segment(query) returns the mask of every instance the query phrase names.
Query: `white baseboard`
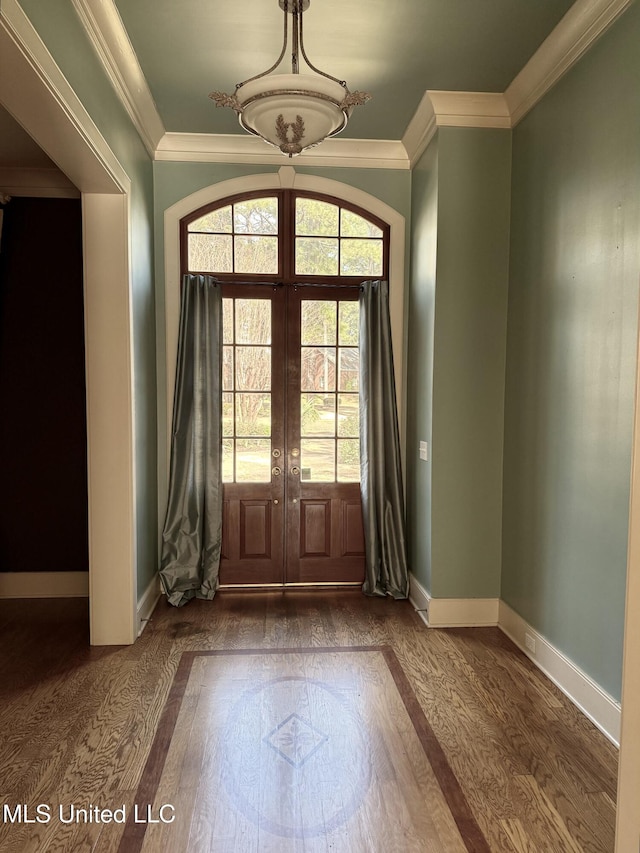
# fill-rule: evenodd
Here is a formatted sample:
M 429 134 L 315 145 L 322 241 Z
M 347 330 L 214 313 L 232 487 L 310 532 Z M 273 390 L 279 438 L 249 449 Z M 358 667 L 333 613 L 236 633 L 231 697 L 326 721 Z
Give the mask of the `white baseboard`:
M 532 661 L 596 726 L 614 745 L 619 746 L 620 736 L 621 706 L 585 673 L 534 629 L 518 614 L 503 601 L 500 601 L 498 626 Z M 535 647 L 535 651 L 526 647 L 525 634 L 529 635 Z
M 434 599 L 414 575 L 410 574 L 410 601 L 427 626 L 431 628 L 491 626 L 497 625 L 570 700 L 614 745 L 620 746 L 621 705 L 609 695 L 592 679 L 534 629 L 501 599 Z M 525 634 L 532 640 L 535 650 L 526 647 Z
M 430 596 L 425 587 L 418 581 L 411 571 L 409 574 L 409 600 L 416 610 L 420 613 L 428 611 Z
M 47 598 L 70 597 L 89 597 L 89 573 L 84 571 L 70 572 L 0 572 L 0 598 Z
M 498 625 L 499 603 L 498 598 L 445 599 L 433 598 L 412 573 L 410 576 L 410 588 L 409 599 L 418 613 L 428 626 L 433 628 L 494 626 Z
M 143 594 L 137 604 L 137 624 L 138 628 L 137 635 L 139 637 L 146 626 L 161 594 L 161 588 L 159 576 L 156 575 L 152 578 Z

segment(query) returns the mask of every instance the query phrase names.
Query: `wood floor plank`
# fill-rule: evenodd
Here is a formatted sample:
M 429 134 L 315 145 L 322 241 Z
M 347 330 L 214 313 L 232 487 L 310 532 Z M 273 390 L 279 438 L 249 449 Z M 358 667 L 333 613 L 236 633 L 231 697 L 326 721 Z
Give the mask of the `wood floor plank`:
M 161 601 L 141 638 L 133 647 L 89 649 L 86 601 L 0 601 L 0 642 L 11 652 L 0 657 L 0 803 L 100 803 L 105 809 L 119 802 L 132 810 L 174 680 L 186 652 L 336 648 L 332 658 L 336 689 L 353 702 L 359 692 L 339 647 L 388 646 L 393 652 L 491 851 L 613 853 L 617 751 L 499 630 L 493 629 L 427 629 L 408 603 L 365 597 L 358 591 L 298 590 L 285 592 L 223 592 L 213 602 L 195 601 L 178 610 Z M 187 827 L 187 844 L 195 850 L 333 853 L 383 853 L 403 847 L 396 839 L 372 836 L 370 825 L 359 815 L 327 836 L 281 840 L 262 829 L 257 843 L 248 819 L 238 812 L 220 834 L 219 823 L 206 809 L 194 814 Z M 425 816 L 418 799 L 409 794 L 399 811 L 390 807 L 389 792 L 400 778 L 402 787 L 429 786 L 423 766 L 399 760 L 408 749 L 405 732 L 380 756 L 376 806 L 389 822 L 397 813 L 428 838 L 417 851 L 446 849 L 447 811 L 433 810 Z M 0 852 L 17 853 L 29 850 L 95 849 L 96 853 L 113 853 L 121 847 L 122 825 L 61 826 L 52 822 L 48 825 L 0 824 Z M 180 730 L 185 750 L 174 769 L 178 785 L 201 773 L 199 796 L 210 800 L 213 770 L 220 757 L 213 747 L 214 730 L 201 735 L 198 720 L 214 717 L 215 691 L 201 690 L 194 708 L 189 738 Z M 227 676 L 247 690 L 270 669 L 239 654 Z M 323 664 L 300 651 L 292 660 L 307 680 L 323 681 Z M 172 853 L 170 834 L 153 825 L 149 837 Z M 200 738 L 204 759 L 188 752 L 192 738 Z M 370 668 L 370 690 L 385 682 L 375 668 Z M 374 707 L 363 715 L 368 728 L 377 725 Z M 380 715 L 388 728 L 394 714 L 388 709 Z M 222 795 L 219 806 L 229 812 L 229 801 Z M 183 697 L 187 711 L 192 693 Z

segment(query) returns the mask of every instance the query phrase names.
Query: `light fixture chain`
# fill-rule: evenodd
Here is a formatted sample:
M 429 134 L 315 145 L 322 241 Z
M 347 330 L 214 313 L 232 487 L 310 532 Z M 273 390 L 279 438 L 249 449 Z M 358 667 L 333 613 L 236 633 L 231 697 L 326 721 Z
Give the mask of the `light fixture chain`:
M 291 58 L 292 74 L 299 74 L 299 30 L 302 25 L 302 13 L 300 9 L 299 4 L 295 1 L 292 11 L 292 53 Z

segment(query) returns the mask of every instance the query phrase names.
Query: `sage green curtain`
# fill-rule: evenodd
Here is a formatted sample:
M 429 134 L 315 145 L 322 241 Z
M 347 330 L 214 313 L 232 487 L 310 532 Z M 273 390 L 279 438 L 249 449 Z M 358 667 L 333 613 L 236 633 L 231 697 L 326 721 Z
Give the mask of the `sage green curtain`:
M 366 558 L 366 570 L 363 591 L 370 595 L 390 595 L 396 598 L 408 598 L 409 588 L 400 448 L 390 323 L 388 282 L 383 281 L 369 281 L 362 286 L 360 296 L 360 432 L 361 488 Z
M 178 349 L 171 444 L 170 477 L 167 510 L 162 539 L 160 577 L 169 602 L 180 607 L 193 598 L 212 599 L 217 589 L 222 535 L 221 429 L 222 381 L 222 298 L 220 285 L 208 275 L 185 275 L 182 285 Z

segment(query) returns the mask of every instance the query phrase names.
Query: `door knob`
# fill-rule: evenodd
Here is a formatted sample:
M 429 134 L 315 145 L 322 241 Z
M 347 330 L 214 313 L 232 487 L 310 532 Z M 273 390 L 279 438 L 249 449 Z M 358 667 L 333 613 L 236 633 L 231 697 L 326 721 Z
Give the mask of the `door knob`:
M 272 452 L 272 456 L 275 458 L 279 458 L 281 454 L 281 450 L 276 448 Z
M 300 468 L 297 466 L 293 466 L 291 469 L 291 474 L 294 475 L 299 475 L 300 473 Z
M 282 469 L 280 467 L 276 466 L 275 465 L 272 469 L 272 473 L 274 476 L 278 476 L 282 473 Z

